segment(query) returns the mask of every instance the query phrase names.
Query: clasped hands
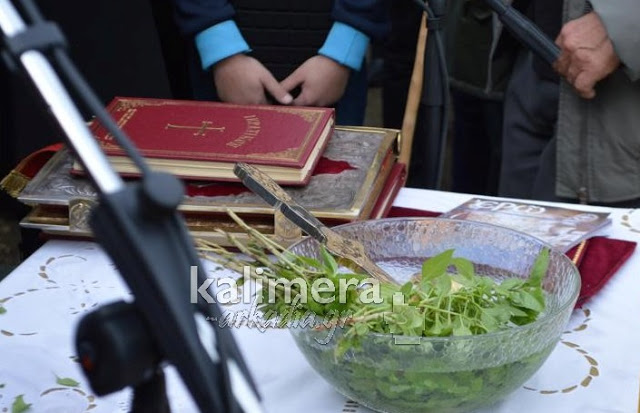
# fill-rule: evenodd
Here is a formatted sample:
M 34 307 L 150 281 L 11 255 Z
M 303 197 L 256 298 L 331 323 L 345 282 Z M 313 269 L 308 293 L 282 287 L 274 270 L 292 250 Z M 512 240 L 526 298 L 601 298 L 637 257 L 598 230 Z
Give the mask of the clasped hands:
M 281 104 L 303 106 L 329 106 L 338 101 L 344 92 L 349 78 L 350 69 L 322 55 L 317 55 L 307 60 L 280 83 L 273 76 L 258 60 L 243 54 L 238 54 L 218 62 L 214 68 L 214 82 L 221 101 L 245 104 L 268 104 L 268 95 Z M 561 50 L 560 56 L 553 66 L 555 70 L 569 82 L 580 96 L 587 99 L 595 97 L 595 85 L 619 67 L 620 60 L 615 51 L 611 40 L 602 21 L 595 12 L 591 12 L 564 25 L 556 41 Z M 289 93 L 298 86 L 302 90 L 295 99 Z
M 595 12 L 591 12 L 564 25 L 556 41 L 561 50 L 561 55 L 553 65 L 554 69 L 570 83 L 581 97 L 588 99 L 595 97 L 595 87 L 596 83 L 612 73 L 620 64 L 620 60 L 615 51 L 611 40 L 601 19 Z
M 344 93 L 350 74 L 350 69 L 325 56 L 317 55 L 307 60 L 285 79 L 280 82 L 256 59 L 244 54 L 236 54 L 217 63 L 213 69 L 214 83 L 220 99 L 225 102 L 230 102 L 240 104 L 267 104 L 269 95 L 280 104 L 302 106 L 330 106 L 339 100 Z M 295 98 L 291 95 L 291 91 L 300 86 L 300 94 Z

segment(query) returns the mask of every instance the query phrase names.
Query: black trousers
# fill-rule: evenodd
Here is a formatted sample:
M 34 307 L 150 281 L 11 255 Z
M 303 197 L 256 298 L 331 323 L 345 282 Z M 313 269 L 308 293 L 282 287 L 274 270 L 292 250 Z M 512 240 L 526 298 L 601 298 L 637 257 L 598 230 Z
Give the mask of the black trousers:
M 503 102 L 479 97 L 455 90 L 451 93 L 454 111 L 453 161 L 451 191 L 485 195 L 496 195 L 497 191 L 500 168 L 502 130 L 503 116 Z
M 502 151 L 499 191 L 500 196 L 551 201 L 569 201 L 556 197 L 555 192 L 556 159 L 555 152 L 555 127 L 557 119 L 559 91 L 558 83 L 540 77 L 533 67 L 533 55 L 529 51 L 520 53 L 517 59 L 505 94 Z

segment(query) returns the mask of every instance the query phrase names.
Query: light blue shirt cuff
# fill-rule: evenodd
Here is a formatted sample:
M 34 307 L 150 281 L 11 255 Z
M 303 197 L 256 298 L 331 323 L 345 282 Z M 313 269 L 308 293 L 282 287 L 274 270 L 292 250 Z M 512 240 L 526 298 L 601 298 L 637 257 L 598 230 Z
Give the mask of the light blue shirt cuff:
M 200 56 L 202 68 L 207 70 L 216 63 L 223 59 L 236 54 L 250 51 L 250 48 L 240 32 L 236 24 L 233 20 L 227 20 L 206 29 L 195 36 L 195 43 Z
M 369 37 L 352 27 L 340 22 L 334 22 L 334 23 L 324 43 L 318 53 L 334 60 L 341 64 L 349 67 L 355 70 L 359 70 L 362 66 L 369 43 Z

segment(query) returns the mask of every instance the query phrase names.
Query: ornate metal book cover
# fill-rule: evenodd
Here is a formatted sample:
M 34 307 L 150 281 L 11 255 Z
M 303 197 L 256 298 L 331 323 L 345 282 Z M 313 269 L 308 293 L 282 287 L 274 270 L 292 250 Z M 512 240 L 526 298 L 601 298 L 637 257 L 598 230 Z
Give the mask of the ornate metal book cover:
M 337 127 L 322 156 L 332 161 L 345 163 L 349 166 L 335 173 L 323 173 L 314 175 L 305 187 L 288 187 L 287 190 L 294 199 L 318 217 L 331 223 L 346 222 L 368 218 L 372 208 L 395 162 L 398 137 L 398 130 L 358 127 L 341 128 Z M 39 228 L 52 232 L 88 233 L 86 222 L 91 207 L 96 201 L 96 193 L 88 180 L 69 174 L 74 158 L 65 150 L 61 150 L 50 160 L 17 197 L 20 201 L 35 207 L 33 211 L 23 222 L 23 226 Z M 190 229 L 205 232 L 211 231 L 213 225 L 230 225 L 225 212 L 228 207 L 268 232 L 273 231 L 274 211 L 261 198 L 240 186 L 232 191 L 217 191 L 216 184 L 226 190 L 230 184 L 205 182 L 193 183 L 189 185 L 191 195 L 187 195 L 179 209 L 184 213 Z M 210 193 L 205 196 L 200 193 Z

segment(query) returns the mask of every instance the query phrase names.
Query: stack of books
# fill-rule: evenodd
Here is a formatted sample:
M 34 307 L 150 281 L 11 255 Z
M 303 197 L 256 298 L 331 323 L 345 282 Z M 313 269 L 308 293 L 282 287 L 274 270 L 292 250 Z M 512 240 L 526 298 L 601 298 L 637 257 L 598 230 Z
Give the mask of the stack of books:
M 240 231 L 225 213 L 230 208 L 259 231 L 292 241 L 291 232 L 270 206 L 240 183 L 232 172 L 235 162 L 247 162 L 255 165 L 285 187 L 291 196 L 328 225 L 385 217 L 406 177 L 404 165 L 397 162 L 399 131 L 390 129 L 334 126 L 334 110 L 325 108 L 270 106 L 250 106 L 205 102 L 132 98 L 116 98 L 107 108 L 118 124 L 138 148 L 153 169 L 168 171 L 184 179 L 187 193 L 180 209 L 193 236 L 223 242 L 216 228 L 234 233 Z M 82 167 L 66 149 L 55 154 L 18 196 L 19 200 L 34 207 L 21 225 L 58 235 L 91 236 L 86 219 L 97 198 L 96 193 L 84 175 Z M 111 136 L 99 124 L 93 124 L 90 129 L 106 153 L 112 166 L 125 177 L 136 177 L 138 172 Z

